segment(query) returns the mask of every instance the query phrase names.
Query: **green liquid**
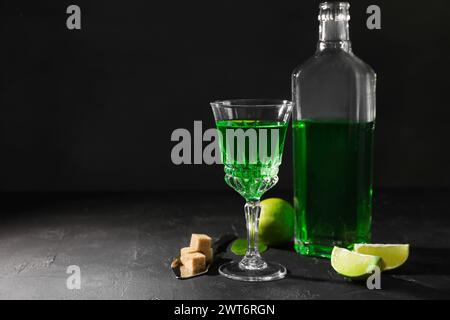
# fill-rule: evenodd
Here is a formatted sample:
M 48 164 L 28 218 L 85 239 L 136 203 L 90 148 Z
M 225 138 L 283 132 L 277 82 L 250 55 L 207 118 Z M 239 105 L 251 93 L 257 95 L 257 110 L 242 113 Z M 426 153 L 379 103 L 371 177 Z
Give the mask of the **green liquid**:
M 296 216 L 296 234 L 295 249 L 302 254 L 315 256 L 330 257 L 333 246 L 345 247 L 351 249 L 354 243 L 363 243 L 370 242 L 371 236 L 372 182 L 373 137 L 374 129 L 374 122 L 364 123 L 329 121 L 302 120 L 293 122 L 294 154 L 294 200 Z
M 220 147 L 222 154 L 222 158 L 225 168 L 225 181 L 248 201 L 257 200 L 278 181 L 278 168 L 281 163 L 288 122 L 284 122 L 241 120 L 228 120 L 226 121 L 217 121 L 216 125 L 219 133 Z M 240 139 L 232 134 L 244 134 L 244 139 Z M 228 148 L 232 144 L 234 148 Z

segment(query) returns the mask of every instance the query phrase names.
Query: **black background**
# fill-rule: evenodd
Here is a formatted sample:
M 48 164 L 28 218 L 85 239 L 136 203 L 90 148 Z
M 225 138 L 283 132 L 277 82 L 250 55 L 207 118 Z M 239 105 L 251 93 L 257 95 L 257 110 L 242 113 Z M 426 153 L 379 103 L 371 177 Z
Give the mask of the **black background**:
M 290 98 L 290 74 L 294 68 L 314 53 L 318 32 L 318 1 L 143 1 L 5 1 L 2 7 L 0 65 L 1 84 L 0 131 L 0 187 L 2 191 L 20 191 L 201 190 L 226 190 L 221 165 L 173 165 L 169 154 L 175 143 L 169 140 L 175 128 L 186 128 L 193 132 L 193 120 L 203 120 L 204 129 L 214 126 L 209 101 L 228 98 Z M 359 1 L 351 1 L 351 37 L 355 54 L 371 65 L 378 74 L 377 93 L 377 123 L 375 153 L 375 186 L 380 187 L 450 187 L 450 161 L 448 123 L 450 116 L 448 97 L 450 7 L 446 0 L 418 1 Z M 281 170 L 278 190 L 289 190 L 292 183 L 290 137 Z M 66 7 L 71 4 L 80 5 L 82 13 L 82 30 L 66 29 Z M 381 6 L 382 30 L 368 30 L 366 9 L 371 3 Z

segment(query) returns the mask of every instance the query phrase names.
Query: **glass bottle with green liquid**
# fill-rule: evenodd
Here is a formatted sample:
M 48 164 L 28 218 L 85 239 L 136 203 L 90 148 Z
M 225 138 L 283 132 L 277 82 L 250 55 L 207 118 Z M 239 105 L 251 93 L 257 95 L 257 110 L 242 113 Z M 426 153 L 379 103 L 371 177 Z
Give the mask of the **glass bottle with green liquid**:
M 326 2 L 320 4 L 319 23 L 319 39 L 316 54 L 293 71 L 292 84 L 294 108 L 293 125 L 294 163 L 294 202 L 296 217 L 295 246 L 296 251 L 304 255 L 330 257 L 333 246 L 345 247 L 351 249 L 354 243 L 365 243 L 371 241 L 373 141 L 375 122 L 375 91 L 376 75 L 370 67 L 353 54 L 349 37 L 349 4 L 345 2 Z

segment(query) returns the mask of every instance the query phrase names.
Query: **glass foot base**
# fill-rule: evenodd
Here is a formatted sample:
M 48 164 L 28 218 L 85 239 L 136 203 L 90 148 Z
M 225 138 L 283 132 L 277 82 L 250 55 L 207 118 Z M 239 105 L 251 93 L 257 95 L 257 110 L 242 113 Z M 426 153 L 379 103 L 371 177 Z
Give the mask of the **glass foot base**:
M 314 245 L 312 244 L 300 244 L 296 243 L 294 247 L 297 252 L 303 255 L 308 256 L 327 258 L 329 259 L 331 257 L 331 253 L 333 248 L 333 246 Z
M 320 257 L 330 259 L 333 248 L 336 246 L 344 248 L 351 250 L 353 249 L 353 245 L 347 245 L 340 241 L 328 241 L 328 245 L 314 243 L 309 243 L 298 241 L 296 241 L 294 245 L 295 251 L 303 255 L 308 256 Z
M 257 282 L 266 281 L 270 281 L 282 279 L 286 276 L 287 271 L 285 267 L 277 263 L 267 262 L 267 267 L 263 269 L 253 270 L 244 269 L 239 266 L 239 262 L 229 262 L 219 267 L 219 273 L 226 277 L 234 280 L 245 281 Z

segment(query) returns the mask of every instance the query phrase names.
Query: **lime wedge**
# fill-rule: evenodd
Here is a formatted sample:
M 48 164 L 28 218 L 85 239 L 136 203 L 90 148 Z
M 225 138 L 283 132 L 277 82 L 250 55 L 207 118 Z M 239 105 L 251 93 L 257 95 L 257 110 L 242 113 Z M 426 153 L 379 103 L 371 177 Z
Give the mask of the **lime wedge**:
M 244 255 L 245 255 L 248 245 L 247 239 L 243 239 L 239 238 L 241 239 L 237 239 L 232 243 L 231 250 L 234 254 L 243 256 Z M 259 242 L 258 245 L 259 252 L 262 253 L 266 251 L 268 246 L 263 243 Z
M 335 271 L 344 276 L 351 278 L 362 278 L 367 276 L 373 273 L 374 269 L 379 265 L 381 258 L 377 256 L 361 254 L 344 249 L 345 248 L 334 247 L 332 252 L 331 259 L 331 264 Z
M 381 257 L 382 261 L 380 266 L 382 270 L 391 270 L 399 267 L 405 263 L 408 258 L 409 254 L 409 244 L 354 244 L 354 251 L 361 254 L 373 255 Z

